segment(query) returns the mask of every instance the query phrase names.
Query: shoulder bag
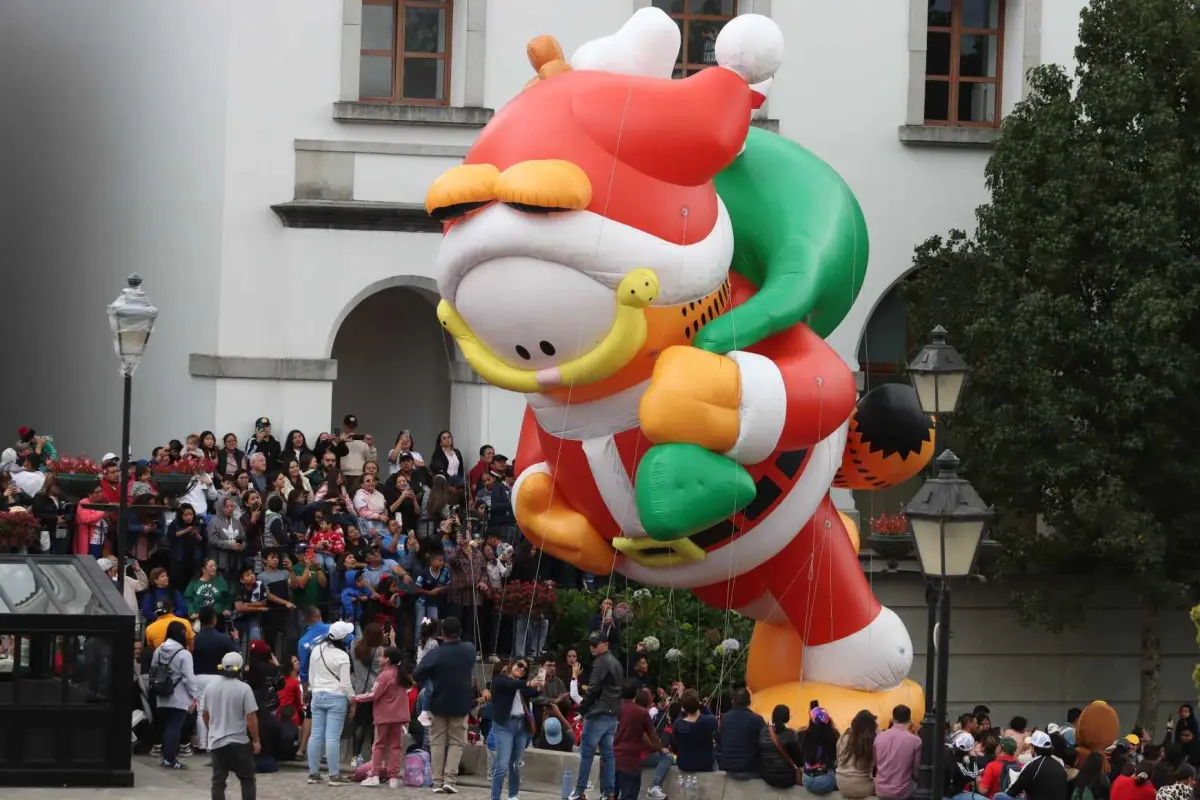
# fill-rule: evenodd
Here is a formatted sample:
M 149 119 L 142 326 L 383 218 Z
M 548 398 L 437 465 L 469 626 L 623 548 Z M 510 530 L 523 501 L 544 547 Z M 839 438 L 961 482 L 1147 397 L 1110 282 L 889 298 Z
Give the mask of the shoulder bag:
M 781 743 L 777 735 L 773 724 L 768 724 L 768 730 L 772 741 L 777 750 L 786 763 L 792 768 L 795 774 L 795 781 L 796 785 L 802 785 L 803 781 L 804 770 L 796 764 Z

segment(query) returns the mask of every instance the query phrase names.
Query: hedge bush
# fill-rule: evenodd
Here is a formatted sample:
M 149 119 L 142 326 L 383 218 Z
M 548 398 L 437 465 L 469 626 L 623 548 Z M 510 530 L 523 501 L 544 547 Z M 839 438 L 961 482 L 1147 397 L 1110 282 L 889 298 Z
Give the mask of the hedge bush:
M 614 586 L 610 593 L 604 588 L 597 591 L 559 590 L 553 610 L 547 645 L 558 655 L 575 647 L 586 662 L 588 655 L 585 643 L 590 619 L 606 595 L 613 599 L 621 629 L 623 660 L 634 652 L 637 644 L 653 636 L 659 646 L 647 652 L 652 674 L 664 688 L 676 680 L 699 690 L 703 698 L 745 683 L 746 657 L 754 622 L 736 612 L 713 608 L 702 603 L 689 591 L 629 587 L 621 590 Z M 668 652 L 678 650 L 678 658 L 668 659 Z

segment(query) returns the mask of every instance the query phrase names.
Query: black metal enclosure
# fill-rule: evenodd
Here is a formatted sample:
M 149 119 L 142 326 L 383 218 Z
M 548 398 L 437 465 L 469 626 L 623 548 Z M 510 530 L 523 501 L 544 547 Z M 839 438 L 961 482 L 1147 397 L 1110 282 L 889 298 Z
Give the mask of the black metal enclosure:
M 0 555 L 0 786 L 131 787 L 131 718 L 134 694 L 134 614 L 95 560 L 88 556 Z

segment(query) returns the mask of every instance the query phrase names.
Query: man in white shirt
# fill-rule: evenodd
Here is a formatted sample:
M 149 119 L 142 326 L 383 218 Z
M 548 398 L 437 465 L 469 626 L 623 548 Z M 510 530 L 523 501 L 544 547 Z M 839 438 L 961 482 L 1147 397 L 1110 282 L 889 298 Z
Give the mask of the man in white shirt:
M 36 494 L 41 491 L 45 481 L 45 474 L 39 471 L 41 459 L 38 454 L 32 452 L 25 455 L 21 461 L 22 469 L 12 471 L 11 480 L 22 492 L 32 498 Z
M 366 461 L 377 461 L 377 454 L 372 435 L 357 434 L 358 421 L 355 415 L 347 414 L 343 420 L 343 429 L 341 437 L 348 451 L 340 460 L 340 469 L 345 481 L 346 488 L 351 497 L 357 491 Z

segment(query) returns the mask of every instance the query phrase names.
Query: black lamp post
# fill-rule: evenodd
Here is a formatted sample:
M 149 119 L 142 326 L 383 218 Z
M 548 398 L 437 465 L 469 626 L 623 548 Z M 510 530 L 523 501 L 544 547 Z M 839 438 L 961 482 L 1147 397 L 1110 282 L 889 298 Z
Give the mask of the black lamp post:
M 141 288 L 142 278 L 135 273 L 127 279 L 127 286 L 107 310 L 115 350 L 121 361 L 121 372 L 124 382 L 122 427 L 120 489 L 116 542 L 116 556 L 119 566 L 117 574 L 117 590 L 122 593 L 125 579 L 125 561 L 127 557 L 127 506 L 130 441 L 132 377 L 141 361 L 158 315 L 158 311 Z
M 966 577 L 971 574 L 984 530 L 994 512 L 981 499 L 969 482 L 958 475 L 959 459 L 949 449 L 936 459 L 937 476 L 926 480 L 904 512 L 912 526 L 916 545 L 923 572 L 937 581 L 936 670 L 935 696 L 931 705 L 928 696 L 930 686 L 926 687 L 926 706 L 934 705 L 932 730 L 925 730 L 929 712 L 922 724 L 922 733 L 929 737 L 923 741 L 923 768 L 926 754 L 931 754 L 929 776 L 931 791 L 939 791 L 942 784 L 942 757 L 945 734 L 943 726 L 946 717 L 947 701 L 951 595 L 949 579 Z
M 937 434 L 943 414 L 954 413 L 970 370 L 961 356 L 947 341 L 947 331 L 939 324 L 931 333 L 931 342 L 922 348 L 908 367 L 909 376 L 923 411 L 933 418 L 935 427 L 935 453 L 939 438 Z M 939 796 L 935 791 L 934 763 L 941 750 L 940 722 L 943 713 L 935 709 L 935 683 L 937 678 L 935 653 L 939 650 L 934 634 L 936 630 L 948 630 L 948 625 L 938 626 L 939 604 L 944 583 L 940 573 L 924 569 L 924 561 L 922 565 L 926 578 L 927 624 L 926 650 L 925 713 L 921 722 L 922 756 L 915 796 L 920 800 Z

